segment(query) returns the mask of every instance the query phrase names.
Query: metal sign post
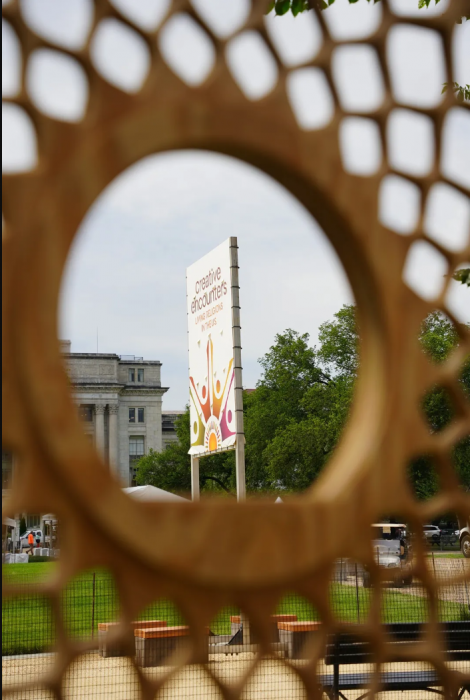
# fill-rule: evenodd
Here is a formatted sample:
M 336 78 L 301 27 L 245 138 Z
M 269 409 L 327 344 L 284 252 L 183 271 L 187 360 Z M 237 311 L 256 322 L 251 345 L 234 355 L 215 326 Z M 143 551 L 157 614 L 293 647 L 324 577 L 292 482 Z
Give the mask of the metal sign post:
M 243 409 L 243 386 L 242 377 L 241 344 L 239 268 L 238 261 L 238 251 L 237 238 L 233 237 L 230 240 L 231 275 L 232 297 L 232 329 L 234 362 L 235 396 L 236 431 L 237 431 L 235 448 L 236 454 L 236 476 L 237 498 L 238 502 L 246 499 L 245 456 L 245 443 Z
M 200 496 L 200 491 L 199 468 L 199 458 L 191 454 L 191 488 L 192 500 L 195 501 L 199 500 Z
M 236 474 L 237 496 L 237 500 L 241 501 L 245 500 L 246 496 L 245 462 L 245 448 L 244 435 L 239 442 L 237 440 L 236 451 Z

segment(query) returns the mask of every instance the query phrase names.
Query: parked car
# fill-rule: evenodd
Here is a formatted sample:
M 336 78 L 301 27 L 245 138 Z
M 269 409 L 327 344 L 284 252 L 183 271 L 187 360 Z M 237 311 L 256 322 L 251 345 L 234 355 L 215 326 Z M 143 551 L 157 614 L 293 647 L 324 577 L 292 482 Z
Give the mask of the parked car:
M 435 525 L 423 525 L 423 533 L 426 540 L 432 544 L 439 544 L 441 539 L 441 531 L 439 527 Z
M 413 578 L 411 570 L 412 554 L 412 549 L 407 538 L 406 524 L 394 523 L 377 523 L 372 525 L 373 531 L 373 537 L 372 544 L 376 559 L 380 567 L 385 570 L 386 574 L 390 574 L 389 580 L 385 574 L 385 580 L 393 581 L 398 588 L 407 585 L 411 585 Z M 363 577 L 363 586 L 368 589 L 371 585 L 371 577 L 370 572 L 365 566 Z
M 463 556 L 470 559 L 470 526 L 465 527 L 459 532 L 460 546 Z
M 35 543 L 34 541 L 34 546 L 37 546 L 37 539 L 39 539 L 39 542 L 42 543 L 44 542 L 43 532 L 39 529 L 28 529 L 24 534 L 20 536 L 19 547 L 21 550 L 25 549 L 29 549 L 30 546 L 28 542 L 28 537 L 30 532 L 32 532 L 34 537 Z

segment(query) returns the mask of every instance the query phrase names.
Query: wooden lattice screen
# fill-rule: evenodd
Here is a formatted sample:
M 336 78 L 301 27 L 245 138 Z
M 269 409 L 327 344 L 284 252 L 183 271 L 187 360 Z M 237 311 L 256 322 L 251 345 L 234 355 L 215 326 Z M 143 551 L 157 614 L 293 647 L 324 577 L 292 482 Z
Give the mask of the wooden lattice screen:
M 470 338 L 445 303 L 453 271 L 470 257 L 470 247 L 457 254 L 427 237 L 422 226 L 424 209 L 431 187 L 440 181 L 469 196 L 464 186 L 446 178 L 442 171 L 443 131 L 450 109 L 466 109 L 449 89 L 433 107 L 408 106 L 431 120 L 435 142 L 433 167 L 425 177 L 397 173 L 390 164 L 386 136 L 387 119 L 399 103 L 387 53 L 388 36 L 402 22 L 434 31 L 441 41 L 448 82 L 453 80 L 451 41 L 456 20 L 469 11 L 466 0 L 452 0 L 442 16 L 402 18 L 383 0 L 381 25 L 365 41 L 379 61 L 385 93 L 381 106 L 365 114 L 379 129 L 384 156 L 377 173 L 364 178 L 344 171 L 338 138 L 341 122 L 354 113 L 345 109 L 332 74 L 332 57 L 340 42 L 331 37 L 323 13 L 313 9 L 324 39 L 315 57 L 302 66 L 321 70 L 334 104 L 330 121 L 320 129 L 301 129 L 288 96 L 289 77 L 294 69 L 283 64 L 264 22 L 265 0 L 253 3 L 248 19 L 232 36 L 221 38 L 188 0 L 175 0 L 158 28 L 148 32 L 104 0 L 95 0 L 92 24 L 85 45 L 76 51 L 60 48 L 34 32 L 23 19 L 20 2 L 9 2 L 2 11 L 21 44 L 23 73 L 20 92 L 9 100 L 30 115 L 37 138 L 38 163 L 31 171 L 3 177 L 3 443 L 17 458 L 17 474 L 4 512 L 55 513 L 61 521 L 62 554 L 54 577 L 39 589 L 50 598 L 58 629 L 57 656 L 41 686 L 60 699 L 63 677 L 73 660 L 97 644 L 71 639 L 62 620 L 60 592 L 72 576 L 98 565 L 107 567 L 115 577 L 121 603 L 122 635 L 130 638 L 128 623 L 150 602 L 161 596 L 175 601 L 189 622 L 193 645 L 180 664 L 205 660 L 206 627 L 223 605 L 236 604 L 243 609 L 262 644 L 260 654 L 269 653 L 271 612 L 285 592 L 296 591 L 314 604 L 322 619 L 322 631 L 311 651 L 311 662 L 294 668 L 310 697 L 321 697 L 314 678 L 327 633 L 339 627 L 329 605 L 328 586 L 335 559 L 346 556 L 369 565 L 375 582 L 381 578 L 370 548 L 370 524 L 384 513 L 399 513 L 417 529 L 434 516 L 453 510 L 465 521 L 470 510 L 470 497 L 460 488 L 450 460 L 452 446 L 470 431 L 470 407 L 458 383 L 458 372 L 470 347 Z M 93 202 L 116 176 L 148 154 L 184 148 L 206 149 L 232 155 L 268 173 L 292 192 L 317 220 L 336 249 L 348 276 L 357 302 L 361 337 L 361 367 L 352 414 L 340 446 L 325 472 L 308 492 L 280 508 L 254 499 L 239 505 L 228 501 L 140 506 L 126 497 L 83 434 L 61 360 L 56 322 L 61 277 L 74 234 Z M 88 80 L 89 100 L 85 115 L 76 124 L 54 120 L 37 109 L 26 88 L 25 73 L 31 54 L 42 46 L 66 53 L 81 65 Z M 116 18 L 144 41 L 151 58 L 147 77 L 138 92 L 126 93 L 107 82 L 95 67 L 90 50 L 94 31 L 105 18 Z M 214 49 L 214 66 L 199 86 L 188 86 L 167 66 L 156 38 L 176 13 L 187 13 L 202 30 Z M 260 99 L 248 99 L 234 80 L 226 58 L 226 45 L 245 31 L 256 32 L 275 61 L 277 79 L 271 91 Z M 378 220 L 379 192 L 385 177 L 396 173 L 419 189 L 422 213 L 414 230 L 406 237 L 384 227 Z M 429 593 L 430 615 L 425 644 L 403 650 L 403 658 L 427 660 L 436 668 L 448 693 L 462 682 L 442 659 L 437 628 L 437 585 L 426 566 L 424 548 L 418 544 L 414 572 Z M 446 258 L 449 272 L 437 297 L 425 302 L 406 285 L 402 276 L 407 256 L 415 241 L 425 241 Z M 442 365 L 431 365 L 416 341 L 423 318 L 438 308 L 454 321 L 462 339 L 458 350 Z M 406 477 L 409 460 L 424 453 L 433 457 L 441 483 L 439 495 L 426 503 L 417 503 Z M 456 416 L 449 427 L 432 436 L 419 407 L 424 393 L 437 383 L 449 390 Z M 381 587 L 374 586 L 371 613 L 361 632 L 375 642 L 377 670 L 390 656 L 379 622 Z M 256 655 L 242 678 L 230 686 L 204 666 L 225 699 L 239 698 L 261 658 Z M 143 698 L 153 698 L 175 669 L 151 678 L 135 667 Z M 15 587 L 9 583 L 3 595 L 14 595 Z

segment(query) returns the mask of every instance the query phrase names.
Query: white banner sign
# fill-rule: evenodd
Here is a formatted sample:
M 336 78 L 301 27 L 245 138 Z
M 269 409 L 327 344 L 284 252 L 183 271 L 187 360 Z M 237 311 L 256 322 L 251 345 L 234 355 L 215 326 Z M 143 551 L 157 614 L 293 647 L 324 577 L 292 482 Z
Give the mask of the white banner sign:
M 188 322 L 191 438 L 190 454 L 200 456 L 235 447 L 238 433 L 243 440 L 243 428 L 238 273 L 237 238 L 230 238 L 187 269 L 187 300 Z

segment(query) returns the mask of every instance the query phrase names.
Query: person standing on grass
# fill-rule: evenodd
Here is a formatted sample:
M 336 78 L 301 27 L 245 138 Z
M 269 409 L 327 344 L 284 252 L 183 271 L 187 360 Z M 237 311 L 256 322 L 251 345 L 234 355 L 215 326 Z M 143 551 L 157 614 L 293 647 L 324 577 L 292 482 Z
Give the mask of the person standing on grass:
M 34 539 L 34 535 L 32 531 L 29 532 L 28 536 L 29 552 L 32 556 L 33 555 Z

